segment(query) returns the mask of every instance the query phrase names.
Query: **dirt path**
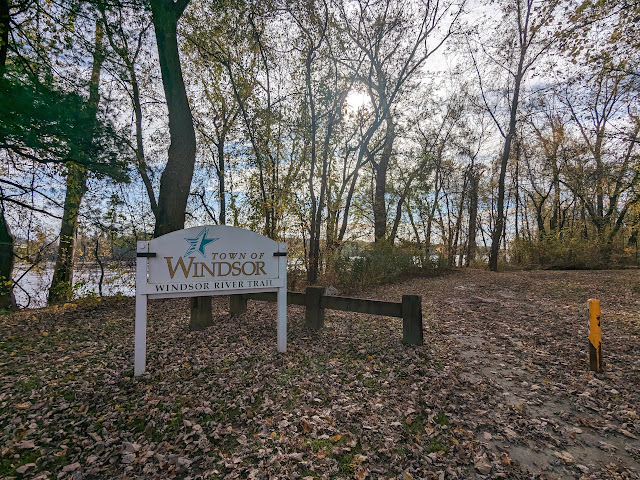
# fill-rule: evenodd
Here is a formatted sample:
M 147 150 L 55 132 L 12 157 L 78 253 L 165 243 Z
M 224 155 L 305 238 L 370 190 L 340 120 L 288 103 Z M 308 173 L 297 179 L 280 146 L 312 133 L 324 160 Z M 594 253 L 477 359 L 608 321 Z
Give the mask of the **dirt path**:
M 390 291 L 380 288 L 378 295 L 392 295 L 398 291 L 421 294 L 426 303 L 425 314 L 432 341 L 439 347 L 451 370 L 452 388 L 451 403 L 460 405 L 458 418 L 463 426 L 475 432 L 477 441 L 490 447 L 489 458 L 476 458 L 476 463 L 487 464 L 487 460 L 517 463 L 525 471 L 542 478 L 640 478 L 640 335 L 640 295 L 631 289 L 640 279 L 640 272 L 513 272 L 490 274 L 475 271 L 459 273 L 436 280 L 406 282 Z M 592 296 L 602 301 L 605 372 L 599 376 L 588 371 L 586 348 L 588 329 L 586 300 Z M 478 469 L 488 473 L 488 466 Z

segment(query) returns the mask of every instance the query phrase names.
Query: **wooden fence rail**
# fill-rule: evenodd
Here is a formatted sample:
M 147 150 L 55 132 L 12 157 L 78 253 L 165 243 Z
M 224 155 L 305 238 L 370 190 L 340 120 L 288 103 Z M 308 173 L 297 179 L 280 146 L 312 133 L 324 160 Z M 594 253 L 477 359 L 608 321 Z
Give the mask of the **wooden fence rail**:
M 305 327 L 315 330 L 320 330 L 324 325 L 324 310 L 328 309 L 393 317 L 403 318 L 403 343 L 411 345 L 423 345 L 423 331 L 421 297 L 414 295 L 403 295 L 402 302 L 394 302 L 324 295 L 324 287 L 307 287 L 305 293 L 293 292 L 287 292 L 287 304 L 305 306 Z M 247 309 L 247 300 L 258 300 L 272 302 L 276 302 L 276 292 L 271 292 L 235 295 L 230 296 L 230 314 L 235 315 L 245 313 Z

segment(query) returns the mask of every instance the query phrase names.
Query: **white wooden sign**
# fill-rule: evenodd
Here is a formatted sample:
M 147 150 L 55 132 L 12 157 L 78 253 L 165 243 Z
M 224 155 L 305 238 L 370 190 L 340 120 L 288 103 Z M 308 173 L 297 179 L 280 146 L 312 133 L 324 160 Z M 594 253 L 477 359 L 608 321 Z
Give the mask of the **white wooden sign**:
M 279 352 L 286 352 L 286 285 L 286 243 L 280 243 L 251 231 L 229 226 L 207 225 L 172 232 L 149 241 L 138 241 L 137 247 L 135 345 L 134 376 L 145 373 L 146 354 L 147 299 L 219 295 L 277 291 L 277 348 Z

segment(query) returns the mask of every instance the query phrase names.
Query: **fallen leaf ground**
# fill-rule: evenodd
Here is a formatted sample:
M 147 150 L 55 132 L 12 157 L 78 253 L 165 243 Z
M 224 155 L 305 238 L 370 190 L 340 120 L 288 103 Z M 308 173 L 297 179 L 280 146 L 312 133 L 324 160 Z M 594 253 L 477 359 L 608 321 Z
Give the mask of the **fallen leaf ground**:
M 383 478 L 414 479 L 533 478 L 640 479 L 640 275 L 638 271 L 534 272 L 490 273 L 473 269 L 431 279 L 419 278 L 361 293 L 364 297 L 400 301 L 402 294 L 422 294 L 425 346 L 409 347 L 401 344 L 401 319 L 327 311 L 325 328 L 317 333 L 304 330 L 304 309 L 289 306 L 288 353 L 276 354 L 275 305 L 250 301 L 248 313 L 229 319 L 226 297 L 214 298 L 215 325 L 202 332 L 189 333 L 186 300 L 150 301 L 148 339 L 148 374 L 132 379 L 134 300 L 112 299 L 15 313 L 0 318 L 0 478 L 101 479 L 148 478 Z M 592 296 L 601 299 L 605 372 L 597 376 L 589 371 L 586 352 L 588 327 L 585 302 Z

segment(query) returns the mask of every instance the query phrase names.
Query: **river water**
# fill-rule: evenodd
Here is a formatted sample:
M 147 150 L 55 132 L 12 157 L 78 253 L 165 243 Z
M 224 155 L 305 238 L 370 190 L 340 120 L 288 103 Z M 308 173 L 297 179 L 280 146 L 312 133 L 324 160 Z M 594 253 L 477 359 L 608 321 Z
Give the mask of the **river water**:
M 22 277 L 14 289 L 14 294 L 18 305 L 22 308 L 37 308 L 45 306 L 49 288 L 53 274 L 54 264 L 50 263 L 44 269 L 28 271 L 23 277 L 26 265 L 16 265 L 13 278 L 17 279 Z M 135 295 L 135 266 L 119 265 L 115 267 L 105 267 L 105 274 L 102 287 L 102 295 L 107 296 L 120 295 L 131 296 Z M 96 266 L 87 266 L 74 272 L 75 297 L 98 295 L 99 291 L 100 268 Z

